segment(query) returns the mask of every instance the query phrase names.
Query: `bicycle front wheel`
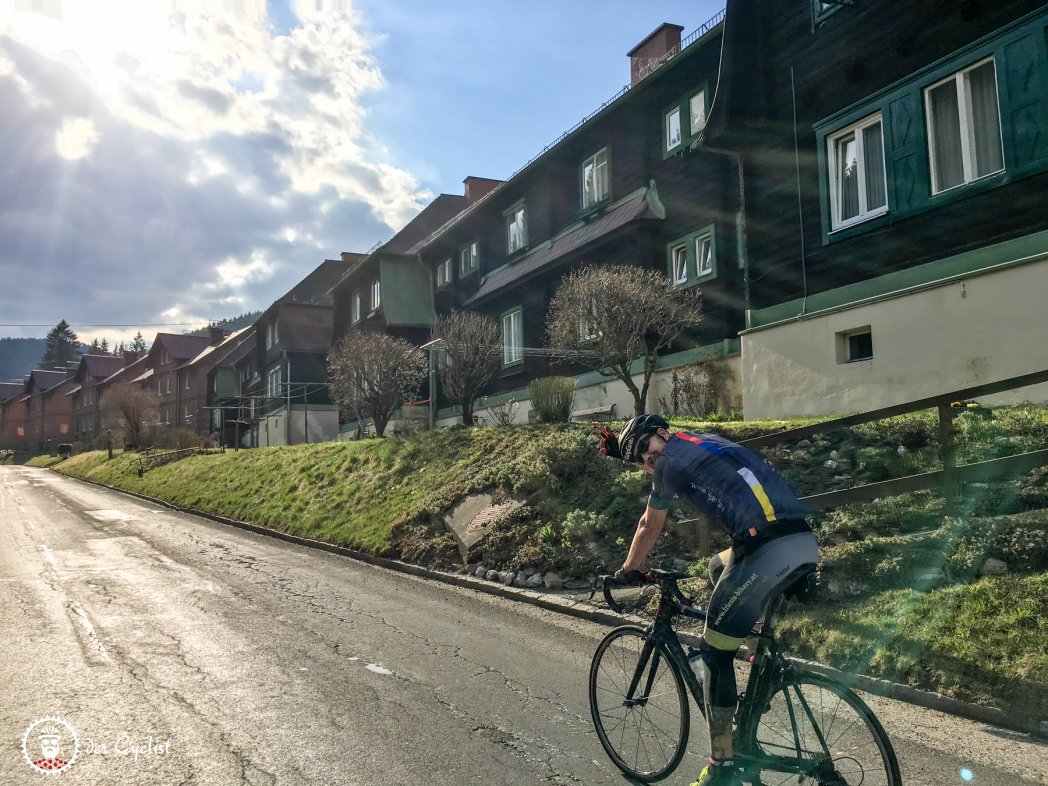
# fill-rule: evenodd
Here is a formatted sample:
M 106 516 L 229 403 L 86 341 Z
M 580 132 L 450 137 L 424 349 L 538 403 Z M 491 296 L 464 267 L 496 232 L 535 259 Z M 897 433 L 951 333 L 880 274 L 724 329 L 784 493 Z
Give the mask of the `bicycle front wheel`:
M 645 783 L 663 779 L 676 768 L 684 754 L 690 727 L 689 706 L 683 678 L 664 644 L 655 641 L 639 626 L 623 626 L 610 632 L 597 648 L 590 670 L 589 694 L 592 718 L 602 746 L 617 767 L 629 776 Z
M 762 782 L 770 786 L 789 784 L 815 784 L 827 786 L 901 786 L 902 782 L 897 759 L 886 732 L 865 702 L 849 688 L 819 674 L 805 673 L 787 679 L 772 695 L 761 716 L 755 732 L 756 751 L 783 765 L 782 770 L 762 769 Z

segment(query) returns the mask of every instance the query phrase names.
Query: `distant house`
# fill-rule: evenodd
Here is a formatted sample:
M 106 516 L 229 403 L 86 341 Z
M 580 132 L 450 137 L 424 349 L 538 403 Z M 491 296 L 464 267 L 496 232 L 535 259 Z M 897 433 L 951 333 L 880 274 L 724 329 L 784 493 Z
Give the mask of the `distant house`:
M 207 406 L 211 420 L 211 431 L 218 434 L 222 445 L 238 447 L 244 444 L 243 436 L 252 434 L 252 426 L 256 412 L 253 399 L 244 393 L 261 379 L 256 366 L 248 362 L 256 356 L 255 329 L 254 324 L 229 336 L 215 351 L 218 357 L 207 374 Z
M 331 342 L 333 315 L 331 289 L 351 266 L 359 262 L 364 255 L 345 252 L 339 260 L 326 260 L 269 307 L 254 323 L 254 336 L 249 349 L 235 351 L 233 363 L 242 404 L 238 420 L 247 421 L 241 434 L 242 446 L 273 446 L 332 440 L 338 435 L 338 413 L 328 393 L 326 363 Z
M 65 371 L 34 369 L 27 377 L 24 390 L 26 397 L 25 402 L 27 406 L 25 432 L 26 444 L 29 450 L 54 449 L 58 444 L 72 439 L 72 401 L 66 394 L 76 385 L 73 381 L 75 366 Z
M 132 381 L 150 383 L 158 398 L 158 409 L 157 422 L 162 427 L 190 429 L 197 433 L 197 404 L 203 397 L 204 380 L 194 378 L 192 373 L 180 373 L 181 368 L 210 345 L 219 343 L 224 336 L 222 329 L 215 329 L 209 337 L 183 334 L 157 333 L 146 357 L 146 370 Z
M 747 321 L 741 335 L 744 410 L 748 418 L 827 414 L 871 409 L 1048 368 L 1043 322 L 1048 286 L 1048 60 L 1048 14 L 1042 1 L 935 3 L 781 1 L 728 0 L 724 67 L 703 145 L 734 150 L 744 164 L 748 258 Z M 1016 390 L 1010 399 L 1048 400 L 1048 388 Z
M 93 447 L 95 441 L 104 431 L 102 418 L 101 393 L 100 385 L 104 380 L 139 358 L 134 352 L 125 352 L 122 357 L 107 355 L 83 355 L 73 378 L 74 386 L 65 394 L 71 398 L 73 423 L 72 438 L 80 442 L 87 448 Z
M 25 388 L 25 382 L 0 382 L 0 449 L 12 449 L 24 447 L 26 423 Z

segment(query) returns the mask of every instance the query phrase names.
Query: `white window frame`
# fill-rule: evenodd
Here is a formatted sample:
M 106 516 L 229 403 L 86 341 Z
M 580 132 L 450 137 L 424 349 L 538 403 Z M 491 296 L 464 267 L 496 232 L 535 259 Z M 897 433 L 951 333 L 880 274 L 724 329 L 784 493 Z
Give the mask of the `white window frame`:
M 267 397 L 274 398 L 281 398 L 280 384 L 281 380 L 281 366 L 277 365 L 267 372 L 266 383 L 266 391 Z
M 696 277 L 699 278 L 712 274 L 714 269 L 713 261 L 714 253 L 714 244 L 712 231 L 698 235 L 694 240 L 694 244 Z
M 675 106 L 666 112 L 664 117 L 665 131 L 664 145 L 667 152 L 674 150 L 682 144 L 683 139 L 682 114 L 680 106 Z M 675 126 L 676 135 L 672 134 Z
M 376 279 L 372 282 L 370 291 L 371 299 L 371 311 L 373 312 L 381 307 L 381 279 Z
M 707 119 L 706 100 L 705 89 L 701 89 L 690 97 L 688 101 L 689 121 L 689 131 L 690 135 L 695 135 L 702 131 L 705 126 Z M 700 122 L 696 123 L 696 103 L 698 103 Z
M 522 202 L 509 209 L 506 213 L 506 223 L 507 253 L 511 254 L 522 249 L 527 246 L 527 233 L 526 204 Z
M 958 71 L 946 78 L 927 86 L 924 90 L 924 98 L 927 122 L 928 149 L 932 194 L 938 194 L 1002 172 L 1006 167 L 1003 149 L 1003 131 L 1001 127 L 1001 118 L 1000 95 L 995 58 L 992 56 L 982 59 Z M 998 141 L 1002 146 L 1000 168 L 983 174 L 975 175 L 975 132 L 971 109 L 972 105 L 970 81 L 967 77 L 973 71 L 987 64 L 993 66 L 997 116 Z M 963 182 L 947 187 L 938 187 L 939 176 L 936 165 L 934 121 L 931 96 L 931 92 L 950 82 L 954 82 L 957 92 L 962 172 Z
M 355 290 L 351 296 L 351 323 L 354 324 L 360 321 L 362 317 L 362 295 L 360 290 Z
M 440 288 L 451 284 L 452 268 L 452 259 L 449 257 L 438 264 L 436 272 L 436 286 Z
M 610 162 L 609 149 L 605 147 L 584 161 L 581 168 L 582 184 L 582 209 L 588 209 L 607 200 L 610 196 Z M 592 169 L 592 178 L 587 174 Z
M 479 262 L 478 241 L 474 240 L 461 249 L 459 255 L 459 273 L 460 277 L 468 275 L 478 270 Z
M 171 393 L 172 389 L 171 380 L 171 375 L 169 372 L 166 378 L 166 393 Z
M 884 126 L 881 113 L 877 112 L 837 131 L 826 138 L 830 196 L 831 230 L 842 229 L 888 213 L 887 192 L 887 169 L 884 154 Z M 877 124 L 881 126 L 881 148 L 882 170 L 884 174 L 884 202 L 882 206 L 870 209 L 867 203 L 867 180 L 865 146 L 865 130 Z M 840 169 L 838 157 L 838 147 L 840 142 L 854 136 L 856 151 L 859 211 L 855 216 L 841 220 L 843 193 L 843 185 L 840 180 Z
M 522 308 L 519 307 L 502 315 L 501 322 L 503 342 L 503 367 L 523 362 L 523 329 Z
M 188 390 L 190 389 L 191 379 L 191 372 L 187 371 L 185 374 L 185 389 Z
M 680 286 L 686 284 L 688 280 L 688 264 L 687 243 L 680 243 L 672 246 L 671 251 L 672 278 L 671 282 L 673 286 Z

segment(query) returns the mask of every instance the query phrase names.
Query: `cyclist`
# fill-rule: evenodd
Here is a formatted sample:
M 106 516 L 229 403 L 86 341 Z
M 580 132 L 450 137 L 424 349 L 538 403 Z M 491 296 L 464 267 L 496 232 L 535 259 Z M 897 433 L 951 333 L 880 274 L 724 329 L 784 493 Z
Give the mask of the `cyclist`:
M 771 600 L 796 579 L 800 569 L 818 562 L 817 542 L 805 520 L 808 510 L 786 483 L 760 456 L 717 435 L 670 431 L 667 422 L 657 415 L 646 414 L 632 418 L 617 435 L 601 427 L 601 453 L 636 464 L 653 477 L 652 489 L 632 541 L 627 558 L 616 575 L 629 583 L 642 583 L 648 555 L 662 531 L 673 499 L 679 496 L 709 518 L 719 521 L 727 530 L 734 545 L 711 560 L 711 578 L 715 584 L 698 653 L 711 743 L 710 762 L 692 786 L 739 783 L 732 760 L 732 723 L 737 704 L 737 687 L 733 663 L 735 654 Z

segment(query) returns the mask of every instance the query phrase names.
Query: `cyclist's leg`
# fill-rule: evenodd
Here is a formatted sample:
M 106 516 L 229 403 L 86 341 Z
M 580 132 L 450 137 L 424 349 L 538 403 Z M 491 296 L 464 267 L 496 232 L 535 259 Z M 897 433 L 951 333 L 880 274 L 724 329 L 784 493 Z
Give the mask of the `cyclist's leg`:
M 732 723 L 737 703 L 737 686 L 734 669 L 734 655 L 763 613 L 770 601 L 786 587 L 793 569 L 801 565 L 818 563 L 818 552 L 814 537 L 811 533 L 799 533 L 770 541 L 741 559 L 730 558 L 715 587 L 709 604 L 707 622 L 700 651 L 706 667 L 703 682 L 711 740 L 711 754 L 714 759 L 726 760 L 732 757 Z

